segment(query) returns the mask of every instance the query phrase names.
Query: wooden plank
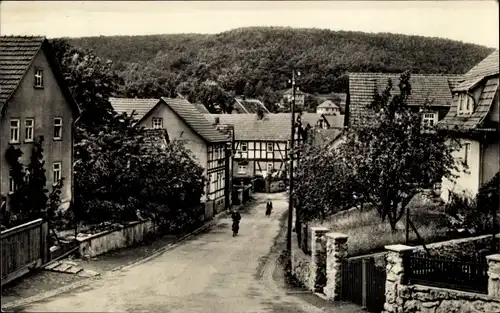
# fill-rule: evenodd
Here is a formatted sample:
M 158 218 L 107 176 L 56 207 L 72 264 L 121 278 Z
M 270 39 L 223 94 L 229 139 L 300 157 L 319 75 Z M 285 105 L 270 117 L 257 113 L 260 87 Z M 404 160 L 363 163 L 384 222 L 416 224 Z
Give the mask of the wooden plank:
M 37 227 L 43 223 L 43 219 L 39 218 L 39 219 L 20 225 L 3 231 L 1 233 L 1 239 L 5 238 L 26 230 L 29 229 Z

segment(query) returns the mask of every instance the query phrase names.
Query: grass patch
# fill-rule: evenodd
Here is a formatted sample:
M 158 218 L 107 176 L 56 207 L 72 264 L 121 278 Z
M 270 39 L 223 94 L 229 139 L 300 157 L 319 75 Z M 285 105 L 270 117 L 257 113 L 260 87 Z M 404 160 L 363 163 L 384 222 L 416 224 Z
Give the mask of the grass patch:
M 375 209 L 368 209 L 362 212 L 355 210 L 348 214 L 344 214 L 330 217 L 327 221 L 322 222 L 313 222 L 312 226 L 327 226 L 331 231 L 343 233 L 349 236 L 348 243 L 349 255 L 354 256 L 385 251 L 384 246 L 394 244 L 404 244 L 406 241 L 406 229 L 405 231 L 406 215 L 398 222 L 395 233 L 392 231 L 388 222 L 382 222 L 378 214 Z M 450 239 L 449 230 L 447 226 L 447 219 L 443 205 L 417 198 L 410 203 L 410 218 L 417 229 L 420 236 L 427 243 Z M 410 229 L 410 245 L 417 245 L 419 244 L 417 235 Z

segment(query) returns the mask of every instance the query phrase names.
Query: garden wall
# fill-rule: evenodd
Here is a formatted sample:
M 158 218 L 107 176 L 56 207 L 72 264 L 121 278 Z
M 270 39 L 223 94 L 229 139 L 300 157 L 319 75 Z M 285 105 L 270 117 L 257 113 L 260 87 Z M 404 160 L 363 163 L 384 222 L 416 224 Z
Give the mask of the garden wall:
M 299 246 L 297 236 L 294 232 L 292 235 L 292 240 L 291 263 L 291 267 L 292 275 L 304 286 L 308 286 L 310 278 L 310 271 L 311 257 L 305 254 Z
M 119 229 L 105 231 L 84 237 L 80 236 L 76 239 L 79 243 L 79 252 L 81 256 L 95 257 L 110 251 L 134 245 L 143 242 L 147 234 L 154 231 L 153 222 L 150 220 L 133 222 Z
M 500 299 L 496 299 L 487 295 L 483 295 L 475 293 L 463 292 L 449 289 L 429 287 L 420 285 L 409 285 L 405 291 L 400 292 L 403 303 L 404 312 L 420 312 L 425 313 L 429 312 L 438 313 L 459 313 L 500 312 Z M 391 308 L 387 306 L 386 310 Z M 396 312 L 390 311 L 387 312 Z
M 457 239 L 429 244 L 425 245 L 431 255 L 434 255 L 448 258 L 475 258 L 473 259 L 482 258 L 491 253 L 492 235 L 485 235 L 481 236 Z M 414 250 L 419 252 L 425 250 L 421 245 L 414 248 Z M 497 234 L 495 238 L 500 239 L 500 234 Z M 500 248 L 500 244 L 498 248 Z

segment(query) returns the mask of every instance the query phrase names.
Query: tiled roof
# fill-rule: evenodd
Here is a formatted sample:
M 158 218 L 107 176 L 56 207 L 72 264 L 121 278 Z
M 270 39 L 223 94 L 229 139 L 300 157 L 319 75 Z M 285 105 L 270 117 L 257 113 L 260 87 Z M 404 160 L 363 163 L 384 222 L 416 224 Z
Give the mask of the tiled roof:
M 499 50 L 495 50 L 488 56 L 486 58 L 476 65 L 464 75 L 465 79 L 469 80 L 478 77 L 485 77 L 497 74 L 499 74 Z
M 229 141 L 228 137 L 220 132 L 206 119 L 204 115 L 197 110 L 193 104 L 186 100 L 179 98 L 173 98 L 161 97 L 161 100 L 169 106 L 186 124 L 205 140 L 209 142 L 224 142 Z
M 235 140 L 254 140 L 277 141 L 285 141 L 289 139 L 291 135 L 291 113 L 271 113 L 269 114 L 264 114 L 263 120 L 259 120 L 256 114 L 206 114 L 205 116 L 211 123 L 215 123 L 215 118 L 218 117 L 220 124 L 229 124 L 234 126 Z M 302 113 L 301 117 L 302 125 L 305 126 L 307 122 L 312 126 L 316 125 L 317 121 L 321 118 L 321 114 L 311 113 Z
M 340 110 L 340 106 L 336 104 L 330 100 L 327 100 L 321 103 L 321 104 L 316 107 L 318 108 L 339 108 Z
M 236 103 L 237 103 L 244 108 L 245 108 L 246 113 L 257 113 L 258 109 L 262 109 L 264 113 L 270 113 L 270 112 L 260 100 L 256 99 L 249 99 L 235 98 Z M 240 112 L 238 113 L 242 113 L 244 112 Z
M 198 111 L 203 114 L 207 114 L 210 113 L 208 109 L 207 110 L 206 106 L 201 103 L 193 103 L 193 104 Z
M 342 129 L 336 128 L 332 129 L 316 129 L 314 132 L 314 142 L 313 140 L 314 145 L 322 146 L 327 145 L 328 145 L 342 134 Z
M 349 73 L 350 113 L 351 122 L 364 116 L 367 117 L 367 111 L 366 106 L 371 103 L 376 92 L 381 93 L 387 85 L 388 79 L 391 79 L 393 84 L 392 94 L 399 93 L 398 83 L 399 83 L 400 74 L 373 73 Z M 420 106 L 430 101 L 429 105 L 442 106 L 450 106 L 452 102 L 452 88 L 464 79 L 459 75 L 442 75 L 420 74 L 413 74 L 410 78 L 412 92 L 408 100 L 408 105 L 415 106 Z
M 41 48 L 45 40 L 45 37 L 10 37 L 2 36 L 0 39 L 0 109 L 6 103 L 21 81 L 36 55 Z
M 331 129 L 332 128 L 343 128 L 344 126 L 345 115 L 340 115 L 326 115 L 324 116 L 328 123 Z
M 456 96 L 450 109 L 444 119 L 439 122 L 440 126 L 448 129 L 469 130 L 476 128 L 482 123 L 490 111 L 495 95 L 498 90 L 499 82 L 499 76 L 493 78 L 489 78 L 486 83 L 478 102 L 472 114 L 468 116 L 460 116 L 457 114 L 459 101 L 458 96 Z
M 130 116 L 134 111 L 135 115 L 134 117 L 138 120 L 141 120 L 159 101 L 159 99 L 152 99 L 150 98 L 146 99 L 128 98 L 117 98 L 111 97 L 108 99 L 112 106 L 115 111 L 120 114 L 125 113 Z

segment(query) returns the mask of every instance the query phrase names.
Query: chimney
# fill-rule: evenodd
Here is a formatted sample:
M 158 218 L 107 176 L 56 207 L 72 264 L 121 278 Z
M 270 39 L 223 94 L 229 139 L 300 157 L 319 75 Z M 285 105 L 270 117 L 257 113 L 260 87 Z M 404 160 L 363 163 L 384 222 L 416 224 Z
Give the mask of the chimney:
M 216 125 L 220 124 L 220 118 L 219 117 L 215 117 L 215 121 L 214 124 Z

